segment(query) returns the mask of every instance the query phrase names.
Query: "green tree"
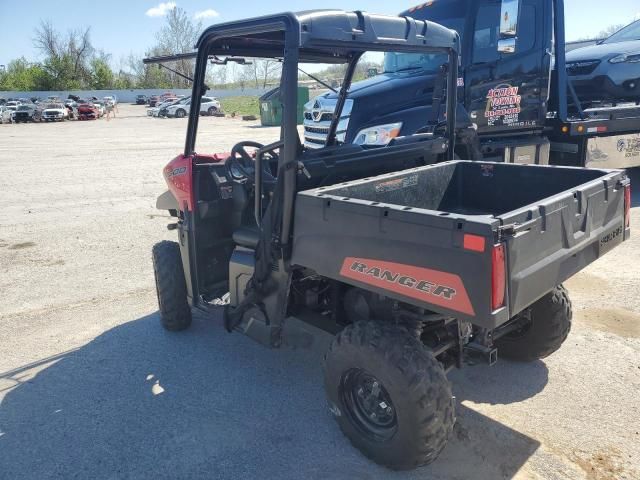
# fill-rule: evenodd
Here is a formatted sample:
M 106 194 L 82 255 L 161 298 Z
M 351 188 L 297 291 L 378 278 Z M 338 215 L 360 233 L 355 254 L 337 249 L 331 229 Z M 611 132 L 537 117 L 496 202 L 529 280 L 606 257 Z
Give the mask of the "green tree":
M 42 21 L 39 27 L 34 30 L 33 44 L 43 54 L 44 58 L 42 65 L 52 79 L 51 89 L 77 89 L 90 87 L 92 82 L 91 61 L 97 56 L 90 39 L 90 28 L 69 30 L 66 36 L 56 30 L 50 22 Z
M 114 82 L 114 74 L 106 60 L 99 58 L 95 58 L 90 61 L 91 67 L 91 88 L 101 90 L 113 88 Z
M 21 91 L 48 90 L 51 82 L 51 79 L 41 65 L 28 62 L 25 57 L 21 57 L 12 61 L 7 65 L 5 73 L 0 78 L 0 90 Z
M 136 88 L 136 79 L 134 75 L 121 70 L 116 74 L 112 88 L 117 89 L 121 89 L 123 90 Z
M 70 55 L 65 54 L 55 57 L 50 57 L 44 60 L 42 67 L 47 73 L 50 79 L 50 83 L 49 88 L 53 90 L 81 89 L 88 85 L 85 79 L 85 75 L 77 76 L 74 73 L 74 58 Z

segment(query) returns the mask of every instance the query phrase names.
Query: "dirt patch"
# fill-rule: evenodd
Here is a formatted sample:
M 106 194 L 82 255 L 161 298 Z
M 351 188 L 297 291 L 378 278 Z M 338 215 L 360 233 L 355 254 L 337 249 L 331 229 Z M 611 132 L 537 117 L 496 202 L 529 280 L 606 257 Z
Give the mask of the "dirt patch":
M 577 454 L 573 454 L 573 460 L 585 473 L 588 480 L 618 480 L 636 478 L 631 473 L 627 471 L 620 465 L 622 458 L 620 452 L 614 448 L 608 448 L 607 450 L 596 453 L 587 458 L 581 457 Z
M 592 308 L 577 312 L 577 322 L 598 330 L 629 338 L 640 338 L 640 314 L 632 311 L 620 308 Z
M 565 282 L 564 285 L 568 288 L 570 293 L 574 290 L 580 292 L 591 292 L 592 296 L 595 293 L 603 297 L 608 296 L 612 291 L 605 278 L 586 272 L 580 272 Z
M 16 250 L 30 248 L 35 246 L 36 244 L 33 242 L 23 242 L 21 243 L 14 244 L 7 247 L 11 250 Z

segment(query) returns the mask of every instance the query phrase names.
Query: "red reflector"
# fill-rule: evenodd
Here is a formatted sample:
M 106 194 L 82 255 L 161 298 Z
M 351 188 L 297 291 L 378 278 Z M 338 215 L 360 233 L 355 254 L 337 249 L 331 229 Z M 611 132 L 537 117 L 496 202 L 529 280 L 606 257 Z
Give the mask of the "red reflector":
M 506 281 L 505 272 L 505 252 L 503 243 L 494 246 L 492 253 L 492 310 L 496 310 L 504 306 Z
M 631 196 L 631 185 L 627 185 L 623 188 L 625 189 L 624 194 L 624 198 L 625 220 L 625 228 L 629 228 L 630 226 L 630 218 Z
M 485 248 L 485 238 L 481 236 L 470 234 L 464 234 L 464 238 L 463 243 L 464 249 L 479 252 L 484 252 Z

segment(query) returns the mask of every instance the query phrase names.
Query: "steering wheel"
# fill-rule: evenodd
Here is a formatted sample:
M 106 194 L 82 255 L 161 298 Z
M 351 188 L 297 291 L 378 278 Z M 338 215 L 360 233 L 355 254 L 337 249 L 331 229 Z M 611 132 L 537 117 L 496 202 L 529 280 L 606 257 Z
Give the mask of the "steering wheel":
M 233 176 L 237 177 L 233 172 L 238 171 L 245 177 L 255 182 L 255 156 L 248 153 L 246 147 L 260 149 L 265 146 L 257 142 L 249 141 L 243 141 L 234 145 L 231 151 L 230 156 L 227 161 L 228 168 Z M 277 161 L 278 157 L 274 150 L 266 151 L 262 161 L 262 172 L 263 180 L 267 182 L 275 182 L 276 180 L 271 171 L 270 162 Z

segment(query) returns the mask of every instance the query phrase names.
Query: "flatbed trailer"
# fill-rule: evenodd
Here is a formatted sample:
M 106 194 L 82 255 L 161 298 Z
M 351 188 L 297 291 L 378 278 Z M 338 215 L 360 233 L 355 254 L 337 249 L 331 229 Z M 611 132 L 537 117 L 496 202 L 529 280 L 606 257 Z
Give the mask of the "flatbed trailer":
M 551 75 L 552 85 L 556 86 L 551 99 L 551 108 L 548 114 L 544 133 L 550 141 L 550 162 L 556 164 L 582 166 L 588 167 L 625 168 L 640 166 L 640 102 L 605 105 L 583 109 L 582 104 L 568 75 L 566 65 L 564 0 L 554 0 L 555 68 Z
M 630 168 L 640 166 L 640 105 L 622 105 L 582 110 L 579 116 L 570 118 L 566 121 L 556 120 L 549 120 L 546 132 L 550 141 L 550 159 L 553 164 L 584 166 L 590 168 Z

